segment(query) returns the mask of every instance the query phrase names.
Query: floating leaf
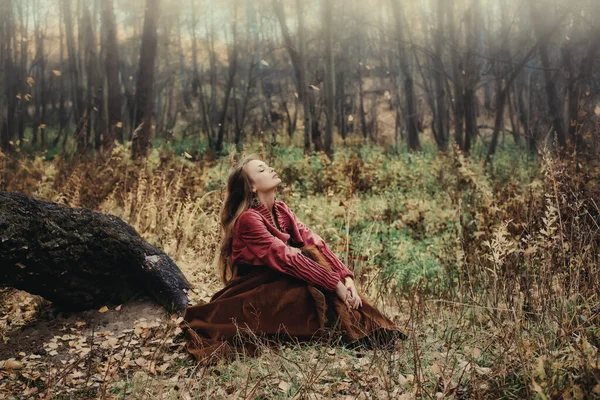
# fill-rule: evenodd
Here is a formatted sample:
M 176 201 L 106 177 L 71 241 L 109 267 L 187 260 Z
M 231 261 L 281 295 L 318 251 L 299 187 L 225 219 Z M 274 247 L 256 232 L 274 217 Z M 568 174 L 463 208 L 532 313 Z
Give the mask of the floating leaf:
M 123 124 L 124 123 L 120 121 L 118 122 L 114 125 L 118 128 L 122 128 Z
M 101 313 L 104 313 L 108 311 L 109 310 L 107 306 L 105 306 L 101 307 L 98 311 Z
M 600 105 L 598 105 L 596 106 L 594 111 L 596 115 L 600 116 Z
M 29 86 L 31 87 L 33 86 L 35 82 L 33 78 L 32 77 L 28 77 L 26 81 Z
M 320 91 L 320 89 L 316 86 L 312 84 L 310 86 L 313 90 L 318 91 Z
M 265 66 L 269 66 L 269 63 L 265 60 L 261 60 L 261 64 Z
M 184 157 L 188 159 L 194 158 L 189 154 L 190 153 L 185 152 L 184 153 Z

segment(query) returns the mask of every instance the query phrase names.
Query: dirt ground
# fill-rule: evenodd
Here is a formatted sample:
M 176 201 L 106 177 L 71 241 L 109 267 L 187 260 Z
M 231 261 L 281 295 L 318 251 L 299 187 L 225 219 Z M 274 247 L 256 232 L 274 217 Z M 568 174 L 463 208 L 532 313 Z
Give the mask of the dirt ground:
M 130 329 L 134 326 L 134 322 L 142 318 L 149 320 L 163 319 L 167 320 L 168 316 L 163 308 L 148 298 L 144 297 L 123 305 L 118 310 L 114 308 L 103 312 L 92 310 L 70 313 L 59 311 L 55 317 L 52 312 L 42 312 L 39 318 L 34 318 L 25 325 L 9 331 L 0 345 L 0 360 L 19 357 L 19 353 L 46 355 L 46 351 L 43 345 L 56 336 L 61 336 L 75 332 L 84 337 L 91 337 L 93 332 L 109 331 L 117 335 L 121 334 L 125 329 Z

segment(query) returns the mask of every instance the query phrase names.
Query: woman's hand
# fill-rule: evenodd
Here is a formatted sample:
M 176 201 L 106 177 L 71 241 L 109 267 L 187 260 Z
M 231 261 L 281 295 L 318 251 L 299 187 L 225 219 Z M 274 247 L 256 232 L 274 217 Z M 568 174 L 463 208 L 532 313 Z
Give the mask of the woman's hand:
M 350 302 L 350 293 L 345 285 L 345 284 L 340 281 L 339 280 L 335 290 L 336 295 L 344 302 L 346 306 L 350 309 L 352 308 Z
M 350 277 L 346 277 L 345 280 L 344 284 L 350 294 L 349 302 L 351 306 L 353 309 L 357 309 L 362 306 L 362 300 L 359 295 L 356 289 L 353 279 Z

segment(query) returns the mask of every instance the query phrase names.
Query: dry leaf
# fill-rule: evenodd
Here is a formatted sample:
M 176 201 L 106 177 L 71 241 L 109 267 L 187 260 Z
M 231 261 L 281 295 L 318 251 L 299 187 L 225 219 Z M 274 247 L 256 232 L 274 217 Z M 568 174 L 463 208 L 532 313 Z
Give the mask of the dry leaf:
M 285 381 L 281 380 L 283 381 L 280 381 L 278 386 L 280 390 L 281 390 L 285 393 L 287 393 L 288 392 L 290 388 L 290 384 Z
M 600 105 L 598 105 L 596 106 L 594 111 L 596 115 L 600 116 Z
M 23 365 L 22 363 L 16 360 L 11 358 L 11 359 L 0 361 L 0 370 L 13 370 L 20 369 L 24 366 Z
M 52 70 L 52 73 L 56 76 L 61 76 L 62 74 L 63 73 L 59 70 Z
M 108 311 L 109 310 L 107 306 L 105 306 L 101 307 L 98 311 L 101 313 L 104 313 Z

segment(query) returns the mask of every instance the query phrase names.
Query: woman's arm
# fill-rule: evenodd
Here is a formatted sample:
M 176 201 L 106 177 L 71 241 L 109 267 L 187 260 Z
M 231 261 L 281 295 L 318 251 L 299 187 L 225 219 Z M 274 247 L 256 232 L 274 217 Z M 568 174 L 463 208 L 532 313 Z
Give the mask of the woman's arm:
M 292 221 L 297 227 L 301 235 L 305 245 L 316 245 L 321 251 L 331 266 L 338 274 L 341 281 L 344 281 L 346 277 L 354 278 L 354 275 L 335 254 L 320 236 L 308 228 L 305 224 L 301 222 L 292 210 L 285 204 Z
M 253 254 L 265 265 L 278 271 L 320 286 L 327 290 L 335 291 L 338 286 L 338 281 L 341 285 L 339 274 L 328 270 L 314 261 L 300 253 L 295 249 L 289 246 L 280 239 L 272 235 L 268 230 L 260 216 L 252 212 L 246 212 L 241 215 L 236 223 L 236 233 Z

